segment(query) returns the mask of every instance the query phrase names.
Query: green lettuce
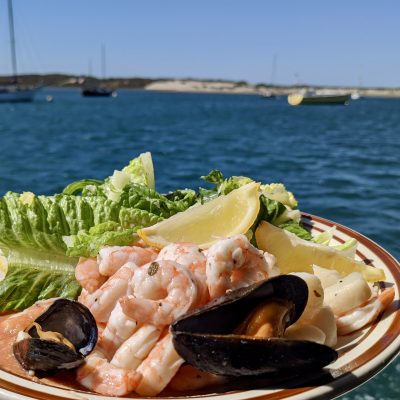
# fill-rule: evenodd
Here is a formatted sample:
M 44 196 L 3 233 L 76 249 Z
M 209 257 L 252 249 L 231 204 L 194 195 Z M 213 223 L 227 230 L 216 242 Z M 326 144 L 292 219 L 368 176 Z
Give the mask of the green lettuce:
M 94 188 L 103 184 L 103 182 L 99 180 L 91 179 L 83 179 L 85 180 L 81 180 L 73 182 L 68 185 L 64 188 L 62 193 L 64 194 L 71 195 L 75 195 L 80 193 L 85 189 L 89 187 L 93 187 Z
M 75 278 L 74 271 L 78 259 L 54 254 L 53 252 L 49 253 L 45 256 L 42 252 L 31 250 L 20 250 L 16 251 L 11 249 L 8 254 L 8 271 L 4 280 L 0 281 L 0 312 L 15 311 L 22 310 L 32 305 L 37 301 L 55 297 L 63 297 L 71 299 L 75 299 L 79 295 L 81 288 Z
M 108 199 L 118 202 L 122 192 L 127 185 L 132 184 L 136 184 L 155 190 L 153 165 L 150 153 L 147 152 L 140 155 L 136 158 L 130 161 L 130 163 L 120 171 L 119 170 L 115 170 L 113 175 L 105 180 L 104 184 L 102 185 L 101 189 L 105 194 Z
M 28 191 L 21 194 L 9 192 L 0 200 L 0 248 L 7 260 L 8 268 L 6 276 L 0 283 L 0 311 L 24 309 L 38 300 L 50 297 L 61 297 L 76 298 L 80 287 L 74 277 L 74 268 L 79 256 L 95 256 L 101 247 L 108 245 L 124 245 L 133 243 L 137 238 L 135 231 L 141 227 L 151 225 L 177 212 L 187 208 L 192 201 L 189 193 L 176 200 L 170 200 L 154 191 L 154 175 L 150 152 L 133 159 L 125 168 L 102 181 L 87 179 L 71 183 L 61 193 L 50 196 L 36 195 Z
M 105 246 L 120 246 L 131 245 L 140 238 L 135 234 L 139 228 L 149 226 L 161 221 L 163 218 L 159 217 L 144 210 L 121 207 L 119 214 L 119 223 L 111 221 L 101 223 L 92 227 L 87 231 L 82 231 L 75 235 L 67 236 L 63 238 L 68 248 L 66 254 L 70 256 L 77 256 L 92 257 L 96 256 L 101 248 Z
M 39 198 L 35 196 L 32 197 L 30 203 L 24 203 L 22 200 L 24 195 L 8 192 L 0 201 L 0 247 L 5 248 L 29 248 L 46 251 L 50 250 L 56 253 L 65 254 L 65 246 L 62 240 L 62 236 L 67 231 L 65 218 L 62 220 L 58 218 L 58 223 L 53 226 L 49 218 L 49 212 Z M 52 207 L 50 214 L 53 215 L 54 210 Z
M 135 184 L 130 184 L 125 187 L 120 197 L 120 203 L 122 207 L 144 210 L 149 212 L 162 218 L 168 218 L 177 213 L 185 210 L 196 202 L 196 198 L 189 193 L 185 196 L 171 200 L 166 196 L 158 193 L 147 187 Z
M 139 239 L 136 234 L 137 228 L 130 228 L 132 229 L 116 230 L 114 231 L 108 230 L 101 233 L 89 233 L 83 232 L 65 239 L 68 246 L 67 255 L 72 256 L 94 257 L 98 254 L 100 249 L 105 246 L 124 246 L 131 245 Z
M 301 224 L 294 221 L 291 221 L 286 223 L 279 225 L 279 227 L 288 231 L 295 234 L 297 236 L 302 239 L 310 241 L 312 237 L 311 233 L 301 225 Z
M 238 188 L 248 183 L 252 182 L 254 181 L 250 178 L 242 176 L 234 176 L 224 179 L 223 174 L 218 170 L 212 170 L 208 175 L 200 177 L 204 180 L 209 183 L 216 185 L 216 190 L 219 195 L 225 195 Z

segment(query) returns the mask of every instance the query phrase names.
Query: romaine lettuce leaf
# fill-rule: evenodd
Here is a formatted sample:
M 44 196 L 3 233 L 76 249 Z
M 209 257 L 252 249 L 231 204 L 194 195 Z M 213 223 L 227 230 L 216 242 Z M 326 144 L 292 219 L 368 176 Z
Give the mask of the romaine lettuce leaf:
M 49 253 L 30 250 L 21 251 L 21 250 L 16 251 L 11 249 L 8 255 L 8 271 L 5 279 L 0 282 L 0 312 L 23 310 L 33 304 L 37 301 L 53 297 L 63 297 L 73 299 L 77 297 L 81 289 L 79 284 L 75 278 L 74 272 L 77 259 L 64 256 L 56 255 L 53 252 Z
M 354 259 L 356 254 L 358 243 L 358 241 L 354 238 L 348 240 L 342 244 L 335 246 L 334 245 L 335 249 L 341 251 L 341 254 L 343 254 L 350 258 Z
M 9 192 L 0 201 L 0 247 L 8 259 L 8 272 L 0 287 L 0 311 L 22 309 L 40 299 L 57 296 L 75 298 L 80 288 L 74 277 L 74 268 L 78 259 L 67 256 L 95 256 L 103 245 L 124 245 L 132 243 L 136 238 L 135 231 L 140 227 L 151 225 L 177 212 L 187 208 L 191 197 L 184 195 L 174 201 L 154 192 L 154 172 L 150 153 L 145 153 L 136 158 L 120 171 L 115 171 L 112 176 L 102 181 L 88 179 L 72 183 L 65 188 L 63 193 L 50 196 L 37 196 L 30 192 L 21 194 Z M 121 193 L 127 193 L 123 202 L 120 198 Z M 108 195 L 112 192 L 116 192 L 118 196 Z M 63 265 L 69 268 L 59 268 Z
M 62 240 L 62 231 L 66 229 L 63 225 L 64 221 L 58 224 L 56 229 L 53 230 L 51 226 L 48 222 L 48 213 L 40 200 L 35 195 L 28 204 L 20 200 L 23 195 L 9 192 L 0 200 L 0 246 L 6 248 L 10 247 L 33 248 L 40 250 L 51 250 L 56 253 L 65 254 L 65 246 Z
M 101 248 L 107 246 L 124 246 L 131 245 L 140 238 L 135 233 L 139 227 L 121 230 L 107 230 L 100 233 L 87 233 L 83 232 L 66 238 L 66 243 L 68 244 L 67 255 L 74 256 L 95 257 Z
M 67 251 L 67 255 L 72 256 L 95 257 L 103 246 L 123 246 L 132 244 L 140 238 L 136 235 L 136 231 L 140 228 L 153 225 L 163 220 L 161 217 L 143 210 L 138 209 L 121 207 L 119 214 L 119 223 L 111 221 L 101 223 L 90 228 L 88 232 L 82 231 L 75 235 L 64 237 L 64 241 L 68 247 Z
M 125 187 L 130 184 L 136 184 L 144 186 L 154 190 L 155 188 L 153 164 L 151 154 L 147 152 L 142 154 L 130 161 L 129 165 L 123 168 L 121 171 L 117 170 L 114 171 L 113 175 L 106 179 L 102 187 L 102 189 L 107 198 L 115 202 L 119 202 L 121 194 Z
M 209 183 L 216 185 L 216 191 L 220 194 L 225 195 L 229 193 L 233 190 L 253 181 L 252 179 L 247 177 L 241 176 L 233 176 L 226 179 L 224 178 L 222 173 L 218 170 L 212 170 L 208 175 L 200 177 L 204 180 Z
M 222 172 L 218 170 L 211 170 L 208 175 L 204 176 L 201 176 L 201 180 L 202 179 L 207 182 L 218 186 L 223 183 L 224 179 Z
M 270 183 L 272 184 L 261 185 L 260 188 L 261 192 L 267 197 L 273 200 L 276 200 L 292 209 L 296 208 L 298 203 L 294 196 L 291 192 L 287 191 L 285 186 L 281 183 Z
M 336 226 L 333 226 L 331 227 L 325 231 L 317 235 L 312 238 L 312 241 L 316 243 L 325 245 L 329 245 L 333 237 L 336 230 Z
M 64 188 L 62 193 L 64 194 L 71 195 L 76 195 L 82 192 L 83 190 L 89 186 L 93 186 L 93 188 L 94 188 L 103 184 L 103 182 L 99 180 L 91 179 L 83 179 L 85 180 L 81 180 L 73 182 L 68 185 Z
M 305 240 L 311 240 L 312 236 L 310 232 L 301 225 L 301 224 L 294 221 L 292 221 L 279 225 L 279 227 L 288 231 Z
M 151 154 L 150 152 L 146 152 L 141 154 L 136 158 L 130 161 L 129 165 L 123 168 L 121 172 L 128 174 L 130 178 L 130 182 L 133 183 L 141 184 L 148 187 L 153 190 L 155 190 L 154 170 L 153 165 Z
M 122 228 L 125 229 L 136 227 L 145 227 L 150 226 L 162 221 L 163 218 L 155 214 L 148 212 L 148 211 L 135 208 L 131 208 L 121 207 L 119 214 L 119 223 Z
M 126 208 L 138 209 L 147 211 L 162 218 L 168 218 L 178 212 L 186 210 L 190 205 L 194 204 L 194 198 L 190 200 L 190 196 L 186 198 L 182 198 L 177 200 L 170 200 L 165 196 L 156 192 L 153 190 L 144 186 L 135 184 L 130 184 L 125 187 L 120 198 L 120 205 Z

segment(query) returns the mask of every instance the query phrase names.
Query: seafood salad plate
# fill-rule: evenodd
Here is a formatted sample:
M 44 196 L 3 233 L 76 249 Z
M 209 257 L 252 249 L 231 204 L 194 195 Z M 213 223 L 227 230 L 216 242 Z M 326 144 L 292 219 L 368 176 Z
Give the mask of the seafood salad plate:
M 60 193 L 50 196 L 37 195 L 31 192 L 4 194 L 0 202 L 0 399 L 92 399 L 135 398 L 286 399 L 329 399 L 349 391 L 374 376 L 395 358 L 400 348 L 400 315 L 398 308 L 400 281 L 400 267 L 397 261 L 376 243 L 350 228 L 299 210 L 296 198 L 282 183 L 261 183 L 244 176 L 225 177 L 217 169 L 202 177 L 206 184 L 197 190 L 178 189 L 165 194 L 156 192 L 151 154 L 145 152 L 104 180 L 85 179 L 70 184 Z

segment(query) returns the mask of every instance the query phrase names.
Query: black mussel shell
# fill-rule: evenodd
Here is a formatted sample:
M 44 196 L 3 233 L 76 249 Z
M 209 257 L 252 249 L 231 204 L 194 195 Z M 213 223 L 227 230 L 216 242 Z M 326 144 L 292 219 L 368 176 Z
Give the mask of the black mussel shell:
M 177 352 L 190 364 L 201 370 L 219 375 L 232 376 L 258 375 L 267 374 L 308 372 L 312 370 L 318 370 L 336 360 L 338 355 L 336 351 L 327 346 L 310 341 L 296 340 L 289 340 L 281 338 L 257 339 L 243 336 L 229 335 L 207 335 L 178 332 L 174 336 L 174 345 Z
M 203 333 L 212 334 L 230 334 L 247 316 L 259 304 L 269 299 L 275 299 L 288 304 L 289 312 L 289 317 L 288 326 L 296 322 L 303 312 L 308 300 L 308 288 L 306 283 L 299 277 L 292 275 L 282 275 L 277 277 L 262 281 L 249 286 L 234 290 L 221 297 L 216 299 L 205 306 L 191 313 L 186 315 L 174 322 L 171 329 L 173 333 L 178 332 Z
M 87 307 L 78 302 L 65 299 L 58 299 L 42 314 L 34 321 L 40 325 L 43 331 L 50 331 L 59 333 L 71 342 L 75 349 L 73 349 L 62 343 L 50 340 L 40 338 L 35 326 L 30 327 L 26 332 L 30 336 L 14 343 L 13 348 L 14 354 L 16 358 L 25 369 L 37 371 L 49 371 L 57 369 L 69 368 L 73 368 L 79 365 L 95 346 L 97 341 L 98 333 L 96 322 L 94 318 Z
M 289 314 L 288 326 L 294 323 L 301 315 L 306 305 L 308 297 L 308 291 L 306 283 L 299 277 L 291 275 L 282 275 L 244 288 L 233 291 L 200 309 L 183 317 L 171 325 L 175 350 L 190 364 L 201 370 L 227 376 L 260 375 L 268 373 L 298 372 L 302 370 L 308 371 L 314 369 L 319 369 L 337 359 L 337 352 L 327 346 L 307 341 L 299 341 L 276 338 L 263 339 L 240 335 L 232 334 L 233 330 L 238 326 L 256 306 L 269 299 L 287 303 Z
M 52 371 L 58 369 L 70 369 L 78 366 L 84 361 L 84 356 L 64 345 L 56 342 L 34 338 L 28 338 L 14 343 L 13 347 L 14 355 L 23 368 L 27 370 L 40 371 Z

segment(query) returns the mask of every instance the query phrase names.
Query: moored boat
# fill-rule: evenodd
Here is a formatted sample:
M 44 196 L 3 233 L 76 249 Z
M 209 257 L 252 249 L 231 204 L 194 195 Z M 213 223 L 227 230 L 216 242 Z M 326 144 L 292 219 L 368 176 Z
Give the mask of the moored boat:
M 110 96 L 115 97 L 117 96 L 117 92 L 113 90 L 106 88 L 99 87 L 95 87 L 93 88 L 83 88 L 81 92 L 82 96 L 87 97 L 108 97 Z
M 260 93 L 260 95 L 259 95 L 261 98 L 269 100 L 276 99 L 276 95 L 270 92 L 266 92 L 268 91 Z
M 116 90 L 106 86 L 100 82 L 100 86 L 97 81 L 92 79 L 88 77 L 88 78 L 83 80 L 83 86 L 81 91 L 81 95 L 85 97 L 115 97 L 118 95 Z M 101 57 L 102 79 L 104 83 L 106 73 L 106 64 L 105 47 L 103 44 L 101 47 Z M 91 74 L 89 70 L 89 77 Z
M 10 43 L 12 67 L 13 75 L 11 83 L 4 85 L 0 86 L 0 102 L 30 102 L 34 100 L 34 95 L 39 89 L 39 87 L 25 86 L 21 86 L 18 81 L 17 66 L 17 61 L 15 45 L 14 20 L 13 14 L 12 1 L 8 0 L 8 17 L 10 36 Z
M 24 88 L 17 85 L 6 85 L 0 87 L 0 102 L 32 102 L 36 93 L 39 88 Z
M 302 93 L 292 94 L 288 95 L 288 103 L 293 106 L 302 105 L 347 105 L 351 98 L 351 94 L 318 94 L 306 92 L 307 93 Z

